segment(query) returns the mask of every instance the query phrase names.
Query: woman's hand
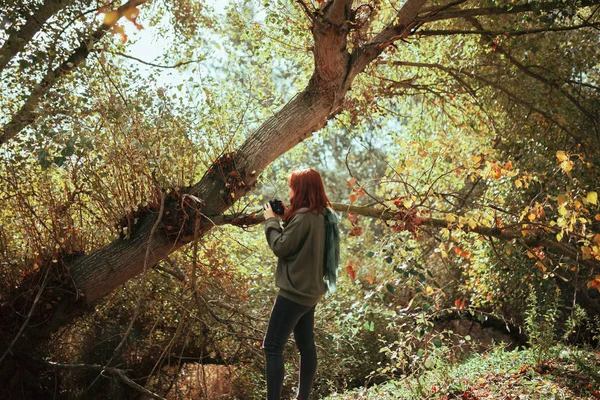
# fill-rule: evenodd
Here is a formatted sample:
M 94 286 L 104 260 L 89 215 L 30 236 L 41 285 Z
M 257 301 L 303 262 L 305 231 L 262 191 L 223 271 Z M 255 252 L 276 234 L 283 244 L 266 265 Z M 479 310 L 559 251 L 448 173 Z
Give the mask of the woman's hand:
M 270 203 L 267 202 L 263 207 L 264 209 L 263 213 L 265 221 L 270 218 L 275 217 L 276 217 L 276 215 L 273 211 Z

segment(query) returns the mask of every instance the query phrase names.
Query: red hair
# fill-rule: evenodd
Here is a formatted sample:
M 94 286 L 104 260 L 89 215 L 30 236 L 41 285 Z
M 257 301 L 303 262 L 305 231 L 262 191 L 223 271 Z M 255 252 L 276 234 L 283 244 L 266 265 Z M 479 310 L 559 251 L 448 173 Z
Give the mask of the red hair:
M 287 208 L 283 218 L 287 223 L 295 215 L 300 208 L 307 207 L 310 212 L 320 213 L 327 205 L 331 205 L 326 195 L 323 183 L 319 172 L 311 168 L 292 172 L 288 178 L 288 184 L 294 193 L 290 200 L 290 206 Z

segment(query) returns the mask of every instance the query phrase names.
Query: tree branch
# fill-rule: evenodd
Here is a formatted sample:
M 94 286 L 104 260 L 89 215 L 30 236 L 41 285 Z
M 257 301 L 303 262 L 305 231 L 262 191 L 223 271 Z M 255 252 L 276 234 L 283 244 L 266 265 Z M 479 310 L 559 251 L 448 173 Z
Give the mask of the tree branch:
M 451 74 L 461 74 L 482 82 L 506 94 L 510 99 L 523 106 L 541 115 L 547 120 L 557 126 L 561 130 L 571 137 L 578 143 L 582 143 L 581 139 L 578 137 L 571 131 L 556 120 L 546 112 L 536 107 L 532 104 L 511 92 L 503 86 L 485 77 L 468 72 L 464 70 L 447 67 L 436 63 L 430 63 L 410 62 L 398 61 L 393 64 L 399 66 L 405 66 L 429 68 L 433 68 L 441 70 Z
M 420 221 L 417 226 L 462 230 L 466 232 L 472 232 L 487 237 L 493 237 L 504 241 L 521 240 L 530 247 L 544 246 L 558 254 L 569 258 L 574 261 L 591 268 L 600 268 L 600 261 L 592 260 L 583 260 L 582 253 L 572 246 L 551 240 L 544 236 L 539 236 L 531 234 L 523 235 L 522 230 L 531 230 L 531 223 L 516 224 L 509 229 L 479 225 L 473 227 L 466 225 L 460 228 L 457 224 L 449 223 L 446 219 L 418 217 Z M 391 211 L 385 208 L 375 208 L 368 206 L 358 206 L 333 202 L 331 207 L 338 212 L 354 214 L 386 221 L 403 221 L 407 213 Z M 261 210 L 248 214 L 223 216 L 214 220 L 217 225 L 223 225 L 228 224 L 247 227 L 259 224 L 264 221 Z
M 107 49 L 96 49 L 95 52 L 103 52 L 119 56 L 133 60 L 146 65 L 158 68 L 169 69 L 173 69 L 190 64 L 199 62 L 204 61 L 204 57 L 196 60 L 192 60 L 180 62 L 172 65 L 168 65 L 158 64 L 150 62 L 145 61 L 133 56 L 125 54 L 121 52 L 112 51 Z
M 522 13 L 542 11 L 547 11 L 564 8 L 565 3 L 561 2 L 543 2 L 541 3 L 530 3 L 518 5 L 510 5 L 498 7 L 477 8 L 471 9 L 451 10 L 443 12 L 423 18 L 423 22 L 430 22 L 450 19 L 495 15 L 518 14 Z M 594 0 L 584 0 L 581 5 L 583 7 L 595 4 Z
M 80 43 L 80 46 L 74 50 L 68 58 L 56 68 L 48 72 L 41 81 L 32 91 L 21 108 L 12 117 L 10 122 L 4 126 L 0 139 L 0 146 L 4 144 L 13 138 L 23 129 L 35 121 L 37 117 L 36 109 L 46 93 L 60 80 L 77 68 L 88 56 L 93 46 L 101 40 L 109 30 L 113 28 L 122 17 L 133 9 L 150 0 L 129 0 L 128 2 L 114 11 L 116 18 L 105 19 L 104 23 L 88 38 Z
M 36 360 L 52 369 L 69 369 L 82 370 L 80 369 L 97 371 L 101 373 L 107 373 L 116 376 L 121 382 L 154 399 L 160 400 L 164 400 L 166 399 L 138 384 L 129 378 L 122 369 L 110 367 L 104 367 L 100 365 L 90 364 L 66 364 L 43 360 Z
M 4 70 L 7 65 L 17 54 L 21 52 L 24 48 L 41 29 L 48 19 L 63 9 L 72 4 L 75 0 L 45 0 L 41 6 L 34 13 L 27 16 L 24 24 L 17 27 L 11 27 L 8 31 L 8 37 L 0 49 L 0 73 Z
M 597 120 L 598 116 L 593 114 L 589 111 L 574 97 L 567 91 L 555 82 L 548 79 L 536 73 L 524 65 L 515 58 L 501 45 L 497 44 L 495 48 L 496 51 L 502 54 L 515 66 L 526 75 L 552 88 L 557 90 L 561 93 L 578 109 L 587 117 L 594 127 L 597 136 L 600 137 L 600 132 L 598 128 Z M 477 30 L 484 30 L 484 28 L 476 18 L 466 18 Z M 492 45 L 493 43 L 493 36 L 489 35 L 485 35 Z
M 562 32 L 594 27 L 600 27 L 600 23 L 593 23 L 589 24 L 584 24 L 565 27 L 553 27 L 525 30 L 510 30 L 498 31 L 451 29 L 445 30 L 420 30 L 414 34 L 418 36 L 432 36 L 463 35 L 469 35 L 473 34 L 478 35 L 503 36 L 519 36 L 551 32 Z
M 371 40 L 355 50 L 352 54 L 352 65 L 348 74 L 348 81 L 351 82 L 358 73 L 359 73 L 388 46 L 396 41 L 404 38 L 413 33 L 413 28 L 420 24 L 422 20 L 417 18 L 419 12 L 427 0 L 407 0 L 392 21 L 378 34 Z

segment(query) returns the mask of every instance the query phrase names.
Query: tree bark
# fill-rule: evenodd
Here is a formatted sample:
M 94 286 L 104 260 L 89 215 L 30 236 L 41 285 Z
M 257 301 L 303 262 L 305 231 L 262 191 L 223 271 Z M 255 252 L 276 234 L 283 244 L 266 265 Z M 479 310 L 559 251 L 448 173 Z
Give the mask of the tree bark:
M 258 175 L 270 163 L 318 130 L 341 108 L 342 101 L 354 78 L 358 73 L 347 50 L 347 35 L 351 29 L 350 16 L 351 0 L 336 0 L 322 15 L 316 14 L 313 21 L 313 35 L 315 39 L 315 69 L 307 87 L 253 133 L 236 153 L 228 154 L 218 159 L 201 180 L 183 194 L 183 198 L 170 199 L 166 209 L 174 211 L 185 196 L 191 195 L 202 200 L 201 213 L 191 207 L 183 210 L 186 227 L 177 226 L 178 236 L 169 235 L 163 230 L 152 239 L 151 258 L 145 262 L 144 255 L 155 216 L 151 215 L 136 228 L 129 239 L 120 239 L 90 254 L 79 259 L 70 266 L 73 281 L 77 288 L 84 293 L 88 301 L 96 300 L 140 273 L 146 264 L 152 266 L 189 241 L 200 238 L 214 226 L 212 220 L 218 217 L 255 185 Z M 426 0 L 409 0 L 399 12 L 402 21 L 412 21 Z M 369 52 L 368 59 L 373 60 L 386 46 L 379 46 L 376 51 Z M 190 228 L 197 217 L 200 221 L 196 232 Z M 366 65 L 364 51 L 360 60 L 363 70 Z M 352 69 L 354 75 L 348 76 Z

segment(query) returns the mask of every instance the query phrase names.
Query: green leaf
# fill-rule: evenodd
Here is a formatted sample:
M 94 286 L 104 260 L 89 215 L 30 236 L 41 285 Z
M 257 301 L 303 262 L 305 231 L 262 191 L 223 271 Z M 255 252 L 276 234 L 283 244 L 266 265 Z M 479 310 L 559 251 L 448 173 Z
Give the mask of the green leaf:
M 74 140 L 72 139 L 70 139 L 66 144 L 62 151 L 61 150 L 61 155 L 66 158 L 67 157 L 69 157 L 73 155 L 75 150 Z
M 433 338 L 433 344 L 434 344 L 436 348 L 440 348 L 442 345 L 442 343 L 440 339 L 439 338 L 435 338 L 434 340 Z
M 49 156 L 48 152 L 44 149 L 38 151 L 37 156 L 39 162 L 42 168 L 43 169 L 47 169 L 51 164 L 51 162 L 48 157 Z
M 60 157 L 54 157 L 54 164 L 60 167 L 63 165 L 66 160 L 66 158 L 62 156 Z
M 388 283 L 387 285 L 386 283 L 386 289 L 387 289 L 389 293 L 393 294 L 394 292 L 394 286 Z

